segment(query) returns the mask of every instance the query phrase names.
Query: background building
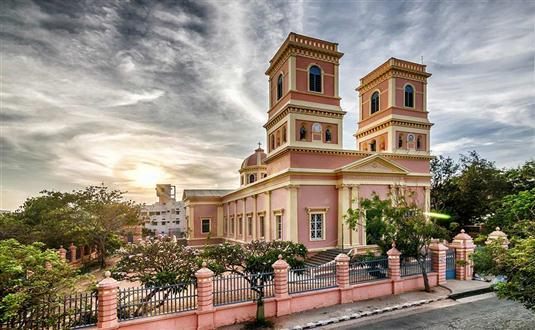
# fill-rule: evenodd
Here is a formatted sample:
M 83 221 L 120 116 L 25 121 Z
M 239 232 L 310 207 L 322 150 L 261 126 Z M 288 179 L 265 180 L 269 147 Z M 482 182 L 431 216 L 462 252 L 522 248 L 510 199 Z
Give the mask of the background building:
M 163 234 L 168 235 L 175 235 L 179 237 L 183 236 L 186 230 L 185 211 L 183 201 L 176 201 L 176 187 L 169 184 L 156 184 L 156 194 L 159 200 L 153 204 L 144 206 L 141 212 L 141 216 L 143 217 L 144 227 L 151 231 L 157 235 Z

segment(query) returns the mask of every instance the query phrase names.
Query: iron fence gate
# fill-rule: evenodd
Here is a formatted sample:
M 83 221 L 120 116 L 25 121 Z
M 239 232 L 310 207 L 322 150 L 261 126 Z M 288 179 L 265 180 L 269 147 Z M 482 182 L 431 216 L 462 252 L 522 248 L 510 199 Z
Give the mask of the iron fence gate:
M 455 279 L 456 275 L 455 266 L 455 250 L 453 249 L 449 249 L 446 253 L 446 279 Z

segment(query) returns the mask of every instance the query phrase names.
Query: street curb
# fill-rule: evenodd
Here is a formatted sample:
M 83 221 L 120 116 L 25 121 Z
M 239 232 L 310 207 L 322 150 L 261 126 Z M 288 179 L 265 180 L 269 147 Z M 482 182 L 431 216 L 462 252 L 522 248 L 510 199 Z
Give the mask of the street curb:
M 297 325 L 290 328 L 284 328 L 280 330 L 300 330 L 316 328 L 330 324 L 338 323 L 350 320 L 360 319 L 368 316 L 381 314 L 393 311 L 398 310 L 419 306 L 431 303 L 444 300 L 449 298 L 449 296 L 442 296 L 437 298 L 432 299 L 420 300 L 412 302 L 385 307 L 381 309 L 376 309 L 367 311 L 363 311 L 351 314 L 329 319 L 321 320 L 314 322 L 310 322 L 303 325 Z
M 463 298 L 469 297 L 491 292 L 494 292 L 494 290 L 491 286 L 487 288 L 483 288 L 479 289 L 471 290 L 455 293 L 453 293 L 448 296 L 450 299 L 457 300 Z

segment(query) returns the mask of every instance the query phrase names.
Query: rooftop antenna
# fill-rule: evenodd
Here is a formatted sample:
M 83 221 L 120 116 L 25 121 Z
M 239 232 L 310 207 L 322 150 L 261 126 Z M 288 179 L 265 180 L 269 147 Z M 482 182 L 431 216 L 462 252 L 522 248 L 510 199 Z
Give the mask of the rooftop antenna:
M 424 58 L 425 57 L 421 56 L 421 63 L 423 66 L 424 62 Z

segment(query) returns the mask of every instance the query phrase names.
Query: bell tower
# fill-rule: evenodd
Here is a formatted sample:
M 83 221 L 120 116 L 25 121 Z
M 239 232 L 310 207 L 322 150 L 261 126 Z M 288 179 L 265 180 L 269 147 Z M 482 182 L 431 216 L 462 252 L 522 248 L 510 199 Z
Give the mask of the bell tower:
M 358 129 L 355 135 L 357 142 L 357 149 L 361 151 L 397 153 L 404 154 L 429 154 L 430 138 L 430 129 L 433 124 L 428 121 L 427 100 L 427 78 L 432 75 L 426 72 L 426 65 L 419 64 L 394 58 L 390 59 L 364 77 L 360 79 L 360 86 L 356 89 L 359 93 L 359 116 Z
M 343 54 L 338 51 L 338 44 L 292 33 L 287 38 L 271 60 L 266 74 L 269 78 L 269 102 L 268 119 L 265 126 L 267 137 L 267 148 L 268 156 L 281 150 L 288 146 L 308 148 L 342 149 L 343 117 L 346 113 L 340 108 L 339 85 L 339 61 Z

